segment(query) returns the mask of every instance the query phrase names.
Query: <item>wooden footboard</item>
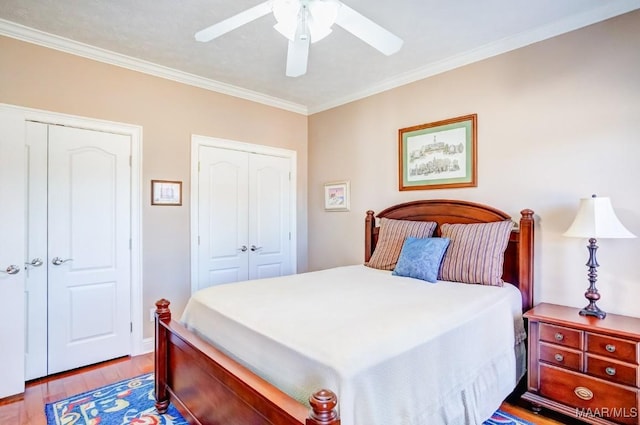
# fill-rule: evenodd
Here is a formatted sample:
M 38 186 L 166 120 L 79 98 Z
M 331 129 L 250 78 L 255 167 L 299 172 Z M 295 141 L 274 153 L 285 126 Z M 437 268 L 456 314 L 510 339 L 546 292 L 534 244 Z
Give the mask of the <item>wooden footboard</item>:
M 210 345 L 178 322 L 171 319 L 169 301 L 163 299 L 156 302 L 155 341 L 155 382 L 156 408 L 161 413 L 165 413 L 171 401 L 191 424 L 224 425 L 339 425 L 340 421 L 336 412 L 337 398 L 333 391 L 321 390 L 310 396 L 310 409 L 281 391 Z

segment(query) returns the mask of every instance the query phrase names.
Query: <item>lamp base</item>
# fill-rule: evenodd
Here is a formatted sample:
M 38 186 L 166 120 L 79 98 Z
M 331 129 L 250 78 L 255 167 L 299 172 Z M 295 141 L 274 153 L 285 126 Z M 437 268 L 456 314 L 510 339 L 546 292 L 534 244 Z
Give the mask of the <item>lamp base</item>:
M 604 319 L 606 316 L 606 312 L 602 311 L 595 303 L 590 303 L 589 305 L 580 310 L 579 314 L 583 316 L 594 316 L 599 318 L 600 319 Z
M 590 303 L 578 313 L 583 316 L 594 316 L 603 319 L 606 317 L 606 313 L 599 308 L 595 303 L 601 298 L 596 287 L 597 273 L 597 268 L 599 265 L 596 259 L 596 252 L 598 247 L 596 243 L 597 242 L 595 238 L 590 238 L 588 247 L 589 255 L 589 259 L 586 265 L 590 268 L 588 274 L 590 286 L 585 293 L 585 297 Z

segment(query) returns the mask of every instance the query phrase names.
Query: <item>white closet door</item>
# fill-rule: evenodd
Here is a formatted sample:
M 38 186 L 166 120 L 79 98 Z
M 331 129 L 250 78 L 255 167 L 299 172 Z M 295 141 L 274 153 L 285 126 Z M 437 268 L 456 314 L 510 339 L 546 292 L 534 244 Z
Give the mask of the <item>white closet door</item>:
M 131 283 L 130 246 L 130 137 L 108 133 L 58 126 L 49 126 L 48 228 L 49 310 L 49 374 L 129 354 L 130 350 L 130 287 Z
M 198 260 L 198 274 L 196 290 L 219 284 L 233 282 L 248 279 L 248 156 L 246 152 L 210 147 L 200 146 L 199 153 L 198 233 L 199 237 Z
M 48 339 L 47 320 L 48 301 L 47 280 L 47 191 L 48 169 L 48 124 L 34 122 L 26 122 L 26 146 L 28 168 L 27 173 L 27 247 L 25 260 L 26 298 L 27 317 L 25 354 L 26 358 L 25 379 L 29 380 L 39 378 L 47 375 L 47 343 Z
M 285 275 L 293 273 L 291 265 L 291 238 L 290 197 L 290 162 L 288 158 L 257 154 L 249 154 L 249 242 L 250 246 L 249 265 L 249 279 L 255 279 L 273 277 Z
M 0 351 L 0 398 L 22 393 L 24 389 L 24 325 L 25 312 L 24 293 L 24 255 L 25 251 L 24 218 L 25 187 L 24 182 L 25 153 L 24 142 L 24 121 L 20 115 L 4 110 L 0 105 L 0 288 L 0 299 L 2 303 L 0 310 L 0 340 L 2 344 Z M 10 266 L 16 266 L 12 268 L 7 271 Z

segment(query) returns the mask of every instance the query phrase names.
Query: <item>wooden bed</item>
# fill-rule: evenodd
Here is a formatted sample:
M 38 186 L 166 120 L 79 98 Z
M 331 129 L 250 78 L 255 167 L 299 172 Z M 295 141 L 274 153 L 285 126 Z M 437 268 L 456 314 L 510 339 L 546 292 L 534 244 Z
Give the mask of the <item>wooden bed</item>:
M 190 423 L 220 425 L 336 425 L 341 424 L 336 412 L 337 399 L 334 393 L 324 388 L 309 396 L 310 409 L 281 391 L 206 342 L 170 316 L 169 301 L 162 299 L 157 302 L 155 337 L 155 378 L 156 408 L 163 414 L 171 401 Z M 376 217 L 420 221 L 434 221 L 438 223 L 481 223 L 508 220 L 511 216 L 501 211 L 481 204 L 454 200 L 425 200 L 399 204 L 386 209 L 375 216 L 373 211 L 367 211 L 365 222 L 365 261 L 369 260 L 376 246 L 378 235 Z M 533 306 L 533 254 L 534 234 L 533 211 L 526 209 L 521 211 L 519 224 L 512 233 L 505 255 L 503 279 L 518 287 L 522 295 L 522 306 L 524 312 Z

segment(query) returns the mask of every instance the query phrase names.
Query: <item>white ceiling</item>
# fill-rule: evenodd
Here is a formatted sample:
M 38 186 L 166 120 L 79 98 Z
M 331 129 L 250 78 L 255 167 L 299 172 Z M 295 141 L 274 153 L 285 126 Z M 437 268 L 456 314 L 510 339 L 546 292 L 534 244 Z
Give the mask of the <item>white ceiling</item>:
M 197 31 L 258 4 L 264 0 L 0 0 L 0 35 L 5 35 L 93 58 L 301 113 L 313 113 L 520 47 L 640 8 L 640 0 L 385 0 L 342 0 L 349 6 L 402 38 L 405 44 L 397 54 L 387 57 L 336 25 L 331 35 L 311 46 L 307 75 L 295 78 L 285 77 L 287 40 L 272 27 L 276 19 L 268 15 L 208 43 L 195 42 L 194 35 Z

